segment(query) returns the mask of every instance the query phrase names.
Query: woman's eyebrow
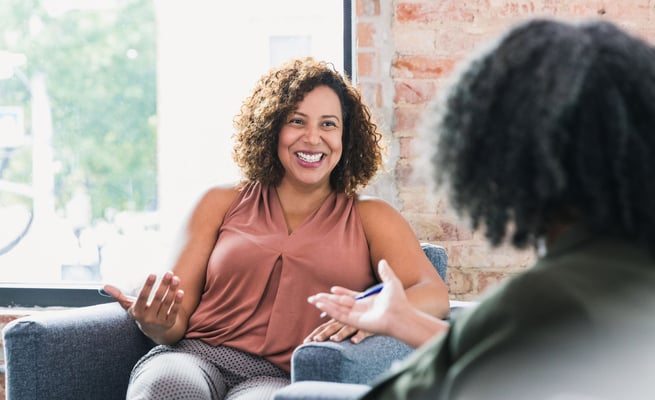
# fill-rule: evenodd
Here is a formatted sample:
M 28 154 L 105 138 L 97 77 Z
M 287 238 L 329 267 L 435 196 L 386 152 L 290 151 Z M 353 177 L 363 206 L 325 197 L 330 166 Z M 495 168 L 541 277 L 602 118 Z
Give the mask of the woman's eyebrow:
M 322 117 L 320 118 L 333 118 L 339 120 L 340 120 L 339 116 L 331 114 L 325 114 L 320 116 Z M 300 111 L 294 111 L 293 110 L 292 115 L 299 115 L 304 117 L 308 117 L 308 115 Z

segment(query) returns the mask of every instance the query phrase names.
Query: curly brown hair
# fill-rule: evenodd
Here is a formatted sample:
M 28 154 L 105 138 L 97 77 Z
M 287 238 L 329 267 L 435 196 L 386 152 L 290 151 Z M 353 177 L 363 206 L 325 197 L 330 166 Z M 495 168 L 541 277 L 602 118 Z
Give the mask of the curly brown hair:
M 355 194 L 358 189 L 368 184 L 382 165 L 382 135 L 373 121 L 369 110 L 362 100 L 359 91 L 330 64 L 309 57 L 293 60 L 271 70 L 260 78 L 251 94 L 243 103 L 239 113 L 234 120 L 235 128 L 233 158 L 242 171 L 246 180 L 259 182 L 266 185 L 277 186 L 286 172 L 277 155 L 278 137 L 286 117 L 295 110 L 306 94 L 319 86 L 327 86 L 336 93 L 341 103 L 343 126 L 343 154 L 330 177 L 331 188 L 336 191 L 345 193 L 350 196 Z
M 431 131 L 436 151 L 433 156 L 434 172 L 438 182 L 449 182 L 454 206 L 461 212 L 470 216 L 475 227 L 484 226 L 489 240 L 496 245 L 508 238 L 517 247 L 533 246 L 553 221 L 566 223 L 577 222 L 596 232 L 624 235 L 655 249 L 655 187 L 652 183 L 655 167 L 655 47 L 629 34 L 610 22 L 601 20 L 575 24 L 560 21 L 535 19 L 514 27 L 490 49 L 469 62 L 443 102 L 426 114 L 433 123 Z

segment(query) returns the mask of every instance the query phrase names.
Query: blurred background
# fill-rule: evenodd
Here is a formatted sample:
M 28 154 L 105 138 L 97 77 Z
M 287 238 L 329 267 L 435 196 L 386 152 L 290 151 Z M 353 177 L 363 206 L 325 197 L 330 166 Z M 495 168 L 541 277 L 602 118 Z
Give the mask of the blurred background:
M 237 181 L 239 177 L 231 157 L 232 119 L 257 79 L 272 66 L 292 57 L 308 55 L 330 62 L 343 72 L 343 0 L 242 0 L 238 2 L 141 0 L 3 0 L 0 16 L 0 283 L 33 285 L 95 285 L 106 281 L 128 289 L 139 286 L 146 274 L 170 269 L 170 258 L 176 234 L 195 200 L 210 186 Z

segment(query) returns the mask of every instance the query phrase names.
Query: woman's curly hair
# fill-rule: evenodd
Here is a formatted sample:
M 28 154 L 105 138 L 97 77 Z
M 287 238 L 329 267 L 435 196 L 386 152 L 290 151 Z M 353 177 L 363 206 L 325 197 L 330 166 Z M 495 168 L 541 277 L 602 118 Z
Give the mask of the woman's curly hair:
M 308 57 L 291 61 L 271 70 L 258 81 L 252 93 L 243 103 L 240 112 L 234 119 L 235 135 L 234 159 L 247 180 L 275 186 L 280 183 L 285 171 L 277 155 L 277 147 L 279 134 L 287 116 L 295 110 L 306 94 L 318 86 L 327 86 L 336 93 L 341 103 L 343 126 L 343 154 L 330 177 L 330 183 L 333 190 L 353 196 L 359 188 L 368 184 L 382 165 L 382 136 L 373 122 L 369 111 L 356 88 L 336 71 L 332 65 Z
M 461 212 L 470 216 L 475 228 L 483 225 L 490 243 L 497 245 L 511 235 L 511 242 L 518 247 L 533 245 L 551 223 L 580 222 L 593 231 L 621 235 L 651 246 L 655 243 L 655 49 L 643 41 L 624 32 L 609 22 L 597 21 L 573 24 L 547 20 L 533 20 L 513 28 L 491 49 L 468 64 L 442 104 L 437 107 L 432 132 L 438 131 L 432 160 L 437 182 L 448 181 L 454 206 Z

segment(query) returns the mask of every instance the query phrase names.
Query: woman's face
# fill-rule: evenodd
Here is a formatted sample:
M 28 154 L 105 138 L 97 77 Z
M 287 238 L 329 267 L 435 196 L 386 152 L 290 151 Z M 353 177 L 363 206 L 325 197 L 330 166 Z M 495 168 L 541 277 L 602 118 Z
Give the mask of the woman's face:
M 335 168 L 342 155 L 342 142 L 343 126 L 341 105 L 337 94 L 330 88 L 326 86 L 318 86 L 306 94 L 304 98 L 298 105 L 297 109 L 288 115 L 280 131 L 277 150 L 279 158 L 285 170 L 284 182 L 303 185 L 320 187 L 329 186 L 329 179 L 331 171 Z

